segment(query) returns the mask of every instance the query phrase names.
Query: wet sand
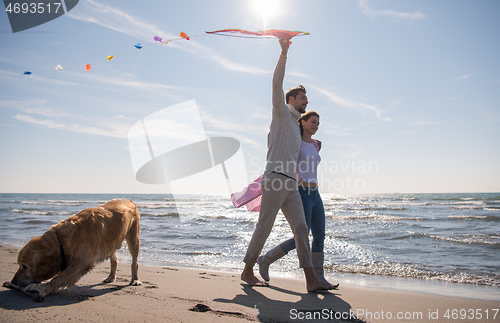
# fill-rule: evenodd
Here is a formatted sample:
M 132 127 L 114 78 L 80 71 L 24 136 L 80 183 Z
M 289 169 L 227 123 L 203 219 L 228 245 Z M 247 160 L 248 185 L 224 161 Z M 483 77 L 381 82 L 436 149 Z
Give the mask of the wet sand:
M 143 286 L 129 286 L 130 266 L 119 262 L 117 282 L 106 284 L 100 283 L 108 274 L 109 262 L 104 262 L 84 277 L 73 287 L 47 296 L 43 302 L 36 302 L 21 292 L 1 287 L 0 292 L 0 322 L 37 322 L 47 320 L 53 322 L 81 321 L 86 322 L 232 322 L 256 321 L 267 322 L 355 322 L 359 319 L 370 322 L 455 322 L 500 322 L 500 313 L 495 314 L 495 309 L 500 309 L 500 302 L 487 301 L 368 288 L 342 284 L 339 290 L 322 293 L 306 293 L 304 280 L 289 278 L 272 278 L 270 287 L 250 287 L 241 281 L 238 273 L 160 266 L 139 266 L 139 276 Z M 18 248 L 2 245 L 0 249 L 0 278 L 2 283 L 11 280 L 17 268 L 16 260 Z

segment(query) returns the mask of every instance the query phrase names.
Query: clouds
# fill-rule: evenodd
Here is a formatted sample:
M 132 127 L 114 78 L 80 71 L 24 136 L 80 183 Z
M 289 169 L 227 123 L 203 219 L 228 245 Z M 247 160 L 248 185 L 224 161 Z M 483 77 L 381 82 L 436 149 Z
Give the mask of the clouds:
M 422 119 L 417 119 L 414 121 L 414 125 L 419 126 L 435 125 L 439 123 L 437 123 L 428 118 L 420 118 Z
M 453 78 L 453 81 L 456 82 L 460 82 L 468 79 L 473 75 L 467 74 L 469 75 L 464 75 L 457 77 Z
M 94 24 L 137 38 L 147 41 L 151 41 L 156 34 L 164 39 L 176 39 L 180 37 L 170 33 L 153 24 L 142 21 L 140 18 L 133 16 L 121 10 L 111 6 L 98 3 L 92 0 L 82 2 L 77 13 L 72 12 L 67 15 L 74 19 Z M 226 70 L 251 74 L 267 76 L 273 73 L 270 71 L 247 65 L 234 62 L 224 57 L 219 53 L 207 47 L 195 42 L 185 42 L 182 46 L 175 42 L 170 42 L 168 46 L 187 52 L 199 58 L 202 58 L 214 62 L 221 67 Z
M 385 17 L 394 18 L 399 20 L 414 21 L 423 19 L 427 16 L 419 12 L 408 13 L 406 12 L 400 12 L 392 10 L 379 10 L 371 8 L 368 3 L 368 0 L 360 0 L 359 5 L 363 13 L 366 16 L 371 19 L 375 19 L 381 17 Z
M 153 24 L 148 23 L 121 10 L 111 6 L 98 3 L 92 0 L 88 0 L 80 3 L 77 12 L 73 11 L 67 14 L 68 17 L 78 20 L 97 24 L 101 26 L 133 37 L 151 40 L 155 34 L 159 34 L 165 37 L 174 38 L 173 35 L 161 30 L 161 29 Z
M 100 86 L 105 85 L 115 90 L 122 91 L 139 91 L 136 93 L 141 93 L 144 91 L 150 92 L 155 95 L 159 95 L 178 101 L 184 101 L 188 99 L 180 93 L 188 93 L 194 90 L 194 88 L 187 87 L 154 82 L 150 82 L 139 80 L 132 74 L 127 74 L 121 73 L 114 76 L 104 76 L 93 74 L 87 74 L 83 76 L 90 82 L 85 83 L 88 86 L 95 86 L 97 83 Z
M 127 133 L 122 130 L 126 129 L 122 129 L 108 130 L 103 128 L 92 126 L 85 126 L 78 124 L 67 124 L 59 122 L 52 120 L 44 120 L 36 119 L 30 116 L 24 115 L 15 115 L 14 119 L 28 123 L 35 124 L 50 129 L 55 129 L 64 130 L 81 133 L 95 135 L 100 135 L 117 138 L 127 138 Z
M 43 127 L 47 129 L 55 129 L 93 135 L 98 135 L 123 139 L 127 138 L 127 133 L 130 126 L 130 121 L 121 116 L 105 120 L 91 120 L 89 125 L 82 125 L 81 116 L 73 115 L 66 111 L 49 107 L 49 101 L 42 99 L 35 99 L 33 100 L 20 100 L 0 101 L 0 107 L 16 110 L 23 114 L 15 114 L 12 118 L 19 121 Z M 78 119 L 80 123 L 70 122 L 74 119 Z
M 249 122 L 245 123 L 236 123 L 225 118 L 216 117 L 213 115 L 208 113 L 204 113 L 201 118 L 206 129 L 206 134 L 213 136 L 225 136 L 237 138 L 241 142 L 243 142 L 256 149 L 264 152 L 267 148 L 262 143 L 255 140 L 256 137 L 265 137 L 269 130 L 268 121 L 269 116 L 268 115 L 263 123 L 253 123 Z
M 8 100 L 0 101 L 0 107 L 4 107 L 5 108 L 21 110 L 22 111 L 26 111 L 23 109 L 27 109 L 34 106 L 42 106 L 48 103 L 46 99 L 33 99 L 31 100 Z
M 352 108 L 357 110 L 364 111 L 368 110 L 373 112 L 376 114 L 377 118 L 381 119 L 385 121 L 389 121 L 392 119 L 382 116 L 382 110 L 378 108 L 378 105 L 368 104 L 347 99 L 343 98 L 332 92 L 318 87 L 314 87 L 314 89 L 325 95 L 329 100 L 344 107 Z
M 355 143 L 349 143 L 351 144 L 345 143 L 347 144 L 342 144 L 338 145 L 337 150 L 333 150 L 331 151 L 339 156 L 337 157 L 344 158 L 356 158 L 360 156 L 365 152 L 365 148 Z
M 204 59 L 210 60 L 217 63 L 220 66 L 226 70 L 237 72 L 241 72 L 255 75 L 268 76 L 272 75 L 272 71 L 234 62 L 228 59 L 224 58 L 218 53 L 207 47 L 197 43 L 193 43 L 188 47 L 182 49 L 188 51 L 192 54 Z

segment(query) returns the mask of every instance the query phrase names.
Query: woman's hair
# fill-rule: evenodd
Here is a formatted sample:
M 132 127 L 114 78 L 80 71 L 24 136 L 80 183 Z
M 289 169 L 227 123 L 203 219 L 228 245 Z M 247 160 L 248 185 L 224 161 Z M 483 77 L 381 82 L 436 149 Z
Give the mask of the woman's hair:
M 303 127 L 301 121 L 308 121 L 312 116 L 316 116 L 319 120 L 319 115 L 317 112 L 313 111 L 309 111 L 305 113 L 298 119 L 298 121 L 300 129 L 301 137 L 303 134 Z

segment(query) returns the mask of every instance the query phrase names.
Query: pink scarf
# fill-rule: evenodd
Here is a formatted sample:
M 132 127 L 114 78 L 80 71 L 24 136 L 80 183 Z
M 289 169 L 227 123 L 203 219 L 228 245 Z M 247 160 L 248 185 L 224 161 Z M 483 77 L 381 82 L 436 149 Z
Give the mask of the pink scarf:
M 248 211 L 253 212 L 259 212 L 260 208 L 262 195 L 261 182 L 263 175 L 261 176 L 248 185 L 248 186 L 241 191 L 236 193 L 231 194 L 231 199 L 235 207 L 238 208 L 244 205 L 246 205 Z M 319 153 L 319 146 L 317 141 L 313 139 L 312 142 L 315 146 Z

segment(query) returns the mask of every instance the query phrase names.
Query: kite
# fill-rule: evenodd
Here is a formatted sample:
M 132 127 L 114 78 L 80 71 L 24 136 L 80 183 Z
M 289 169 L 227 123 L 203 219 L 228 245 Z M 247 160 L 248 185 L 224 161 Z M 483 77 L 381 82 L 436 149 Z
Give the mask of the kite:
M 85 71 L 89 72 L 91 69 L 91 64 L 87 64 L 86 67 Z
M 184 38 L 182 39 L 190 40 L 190 39 L 186 33 L 182 32 L 180 32 L 180 37 Z
M 143 48 L 142 47 L 140 43 L 136 43 L 138 44 L 134 45 L 135 48 L 139 49 Z
M 165 41 L 161 38 L 157 36 L 155 36 L 154 39 L 155 41 L 160 42 L 162 46 L 168 45 L 167 44 L 171 41 L 169 40 L 165 40 Z
M 260 36 L 270 36 L 278 38 L 286 39 L 290 39 L 296 36 L 303 35 L 309 35 L 309 32 L 297 31 L 280 30 L 274 29 L 266 30 L 255 32 L 250 31 L 241 29 L 225 29 L 221 30 L 218 30 L 205 33 L 209 34 L 222 35 L 226 36 L 241 37 L 249 37 L 241 35 Z M 240 35 L 234 35 L 236 34 L 242 34 Z
M 157 36 L 155 36 L 154 39 L 155 41 L 160 42 L 162 46 L 168 45 L 167 44 L 171 41 L 169 40 L 165 40 L 165 41 L 161 38 Z
M 26 71 L 22 74 L 27 75 L 31 75 L 32 73 L 33 72 Z
M 111 55 L 107 57 L 108 62 L 109 61 L 115 56 Z
M 58 70 L 63 70 L 62 66 L 60 64 L 56 66 L 55 69 Z

